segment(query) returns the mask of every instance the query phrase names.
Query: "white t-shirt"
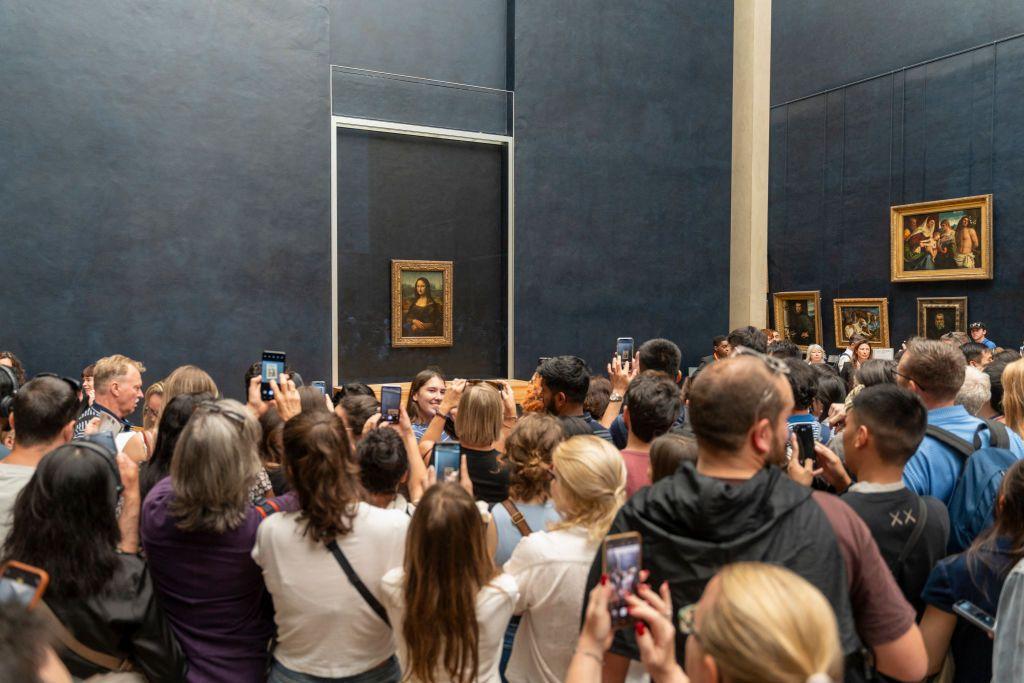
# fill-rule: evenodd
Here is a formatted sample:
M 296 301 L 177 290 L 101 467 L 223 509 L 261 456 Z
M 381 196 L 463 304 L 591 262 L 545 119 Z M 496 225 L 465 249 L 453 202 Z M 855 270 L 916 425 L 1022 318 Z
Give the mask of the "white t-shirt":
M 504 567 L 505 572 L 515 578 L 520 591 L 515 613 L 523 614 L 506 672 L 506 678 L 512 683 L 557 683 L 564 680 L 577 642 L 587 577 L 600 544 L 599 540 L 591 541 L 583 527 L 533 533 L 521 540 Z
M 514 579 L 506 574 L 500 574 L 479 592 L 476 601 L 476 611 L 479 628 L 478 653 L 479 658 L 477 683 L 500 683 L 499 667 L 504 635 L 519 595 Z M 406 648 L 402 632 L 404 617 L 404 569 L 396 568 L 387 573 L 381 581 L 384 604 L 394 629 L 397 654 L 403 673 L 409 670 Z M 450 679 L 439 665 L 435 678 L 438 683 L 449 683 Z M 429 628 L 430 624 L 424 623 L 423 628 Z M 418 679 L 412 679 L 412 683 L 417 683 Z
M 0 546 L 6 539 L 13 523 L 13 509 L 16 497 L 32 477 L 35 471 L 35 467 L 7 464 L 0 461 Z
M 311 675 L 328 678 L 348 677 L 368 671 L 392 656 L 395 650 L 391 630 L 366 602 L 348 580 L 339 564 L 323 544 L 302 535 L 304 524 L 300 522 L 298 512 L 272 514 L 260 524 L 251 557 L 262 569 L 266 585 L 273 599 L 278 642 L 273 656 L 288 669 Z M 358 576 L 377 599 L 383 602 L 380 590 L 380 576 L 403 563 L 406 532 L 410 518 L 402 512 L 382 509 L 360 502 L 351 533 L 337 539 L 339 546 Z

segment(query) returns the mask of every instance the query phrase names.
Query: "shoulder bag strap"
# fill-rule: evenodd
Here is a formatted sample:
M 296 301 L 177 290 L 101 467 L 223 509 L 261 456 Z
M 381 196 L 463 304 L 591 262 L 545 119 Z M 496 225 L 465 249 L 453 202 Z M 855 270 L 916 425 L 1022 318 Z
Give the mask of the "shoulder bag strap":
M 975 449 L 971 443 L 946 430 L 934 425 L 929 424 L 926 428 L 926 435 L 931 437 L 942 443 L 953 450 L 965 460 L 973 453 Z
M 507 498 L 501 503 L 510 516 L 512 521 L 523 537 L 529 536 L 532 531 L 523 514 L 519 511 L 517 507 L 511 499 Z
M 904 545 L 896 561 L 897 568 L 902 568 L 902 566 L 918 542 L 924 531 L 927 520 L 927 504 L 923 497 L 918 496 L 917 505 L 918 518 L 914 528 L 911 534 Z
M 337 562 L 341 567 L 350 582 L 359 593 L 364 600 L 371 608 L 384 622 L 387 626 L 392 627 L 386 611 L 383 605 L 379 601 L 369 590 L 357 574 L 338 545 L 336 540 L 332 540 L 327 546 Z
M 135 670 L 131 661 L 127 658 L 123 659 L 97 651 L 83 644 L 75 638 L 48 606 L 45 602 L 41 601 L 35 607 L 50 624 L 62 645 L 82 659 L 95 665 L 114 672 L 131 672 Z

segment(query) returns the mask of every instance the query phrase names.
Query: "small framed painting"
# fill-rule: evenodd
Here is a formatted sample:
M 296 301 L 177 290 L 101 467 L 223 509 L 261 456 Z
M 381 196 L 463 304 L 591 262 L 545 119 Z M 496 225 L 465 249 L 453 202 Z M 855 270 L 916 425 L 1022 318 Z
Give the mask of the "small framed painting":
M 392 335 L 392 347 L 444 347 L 453 345 L 452 310 L 453 263 L 448 261 L 391 260 Z
M 967 297 L 948 297 L 944 298 L 917 298 L 917 335 L 932 340 L 939 340 L 944 335 L 951 332 L 967 333 Z
M 888 300 L 884 298 L 833 299 L 836 345 L 840 348 L 847 348 L 852 336 L 859 335 L 865 337 L 872 348 L 884 348 L 889 346 Z
M 775 328 L 781 338 L 790 340 L 805 352 L 810 344 L 821 344 L 822 336 L 820 313 L 820 291 L 802 291 L 800 292 L 781 292 L 773 294 Z
M 993 279 L 993 265 L 992 194 L 895 206 L 891 206 L 891 281 Z

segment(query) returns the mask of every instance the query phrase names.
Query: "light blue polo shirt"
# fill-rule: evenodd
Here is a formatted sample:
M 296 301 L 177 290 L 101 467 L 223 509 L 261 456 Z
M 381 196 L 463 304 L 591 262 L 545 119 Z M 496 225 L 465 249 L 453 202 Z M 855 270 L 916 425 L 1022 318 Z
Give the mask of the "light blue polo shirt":
M 948 505 L 956 482 L 962 468 L 962 461 L 959 455 L 937 440 L 926 435 L 918 449 L 905 466 L 903 480 L 908 488 L 920 495 L 931 495 Z M 928 424 L 937 426 L 972 443 L 978 426 L 984 421 L 969 414 L 962 405 L 933 409 L 928 412 Z M 1010 449 L 1019 459 L 1024 458 L 1024 441 L 1009 428 Z M 981 432 L 982 447 L 989 446 L 990 432 L 986 429 Z

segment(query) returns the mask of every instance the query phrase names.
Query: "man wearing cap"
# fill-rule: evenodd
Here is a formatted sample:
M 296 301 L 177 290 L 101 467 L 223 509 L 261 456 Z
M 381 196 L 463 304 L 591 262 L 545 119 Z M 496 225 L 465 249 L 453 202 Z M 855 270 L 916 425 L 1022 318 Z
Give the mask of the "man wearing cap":
M 969 331 L 972 341 L 982 344 L 991 349 L 997 348 L 996 344 L 990 340 L 987 339 L 987 330 L 985 324 L 982 322 L 974 322 L 969 327 Z

